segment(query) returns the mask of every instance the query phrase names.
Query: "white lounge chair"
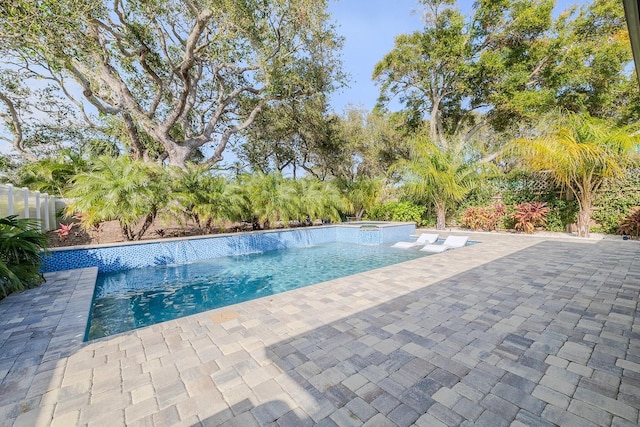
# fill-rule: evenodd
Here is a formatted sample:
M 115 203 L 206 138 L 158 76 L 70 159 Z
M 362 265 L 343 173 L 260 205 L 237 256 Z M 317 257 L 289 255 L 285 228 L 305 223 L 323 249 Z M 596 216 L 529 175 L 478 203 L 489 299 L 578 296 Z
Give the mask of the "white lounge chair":
M 409 242 L 407 241 L 400 241 L 391 246 L 393 247 L 406 249 L 416 246 L 420 246 L 436 242 L 438 238 L 438 234 L 424 233 L 418 237 L 416 241 Z
M 428 244 L 419 250 L 432 253 L 438 253 L 443 252 L 449 249 L 455 248 L 459 248 L 465 246 L 468 240 L 468 236 L 448 236 L 442 244 Z

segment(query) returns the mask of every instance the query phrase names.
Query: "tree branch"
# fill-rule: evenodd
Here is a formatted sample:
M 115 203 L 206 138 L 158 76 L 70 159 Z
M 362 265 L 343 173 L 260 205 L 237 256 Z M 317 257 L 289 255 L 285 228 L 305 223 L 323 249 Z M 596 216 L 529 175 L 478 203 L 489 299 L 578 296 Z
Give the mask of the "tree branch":
M 228 142 L 232 135 L 245 129 L 253 123 L 255 119 L 266 103 L 266 99 L 262 99 L 251 112 L 244 122 L 225 131 L 222 136 L 214 153 L 205 163 L 206 165 L 211 166 L 219 161 L 223 160 L 222 154 Z
M 170 129 L 183 114 L 186 106 L 188 97 L 191 91 L 191 77 L 189 73 L 195 62 L 195 52 L 199 38 L 205 29 L 207 24 L 212 16 L 212 11 L 207 8 L 198 14 L 196 21 L 186 41 L 185 50 L 183 54 L 183 59 L 177 70 L 179 76 L 183 83 L 177 102 L 174 101 L 173 110 L 166 118 L 161 128 L 163 133 L 167 133 Z
M 25 150 L 23 143 L 24 143 L 22 127 L 19 115 L 14 103 L 6 94 L 0 91 L 0 99 L 7 107 L 9 111 L 9 115 L 1 114 L 0 117 L 4 117 L 8 119 L 8 126 L 13 136 L 11 140 L 7 138 L 3 138 L 11 143 L 14 148 L 26 159 L 29 161 L 37 161 L 37 158 L 32 154 Z

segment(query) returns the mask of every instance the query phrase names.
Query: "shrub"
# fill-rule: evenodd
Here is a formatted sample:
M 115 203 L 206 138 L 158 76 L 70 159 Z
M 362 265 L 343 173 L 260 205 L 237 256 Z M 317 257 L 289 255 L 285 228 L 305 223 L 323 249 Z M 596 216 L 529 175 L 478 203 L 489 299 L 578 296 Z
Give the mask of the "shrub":
M 470 228 L 476 231 L 493 231 L 497 229 L 506 212 L 505 206 L 500 203 L 492 206 L 472 207 L 468 207 L 461 215 L 462 226 Z
M 48 242 L 46 235 L 38 231 L 39 221 L 24 219 L 18 219 L 16 215 L 0 218 L 0 299 L 13 292 L 23 290 L 40 284 L 45 280 L 40 272 L 41 258 L 41 249 L 46 249 Z
M 517 205 L 513 208 L 516 210 L 511 214 L 511 218 L 515 220 L 515 229 L 529 233 L 533 233 L 536 226 L 545 225 L 546 223 L 546 217 L 549 212 L 549 209 L 545 203 L 537 202 L 526 202 Z
M 635 207 L 640 205 L 640 168 L 636 167 L 628 170 L 624 178 L 616 181 L 610 181 L 605 184 L 597 196 L 594 205 L 594 210 L 591 217 L 601 226 L 603 232 L 614 234 L 618 232 L 626 215 Z
M 550 231 L 566 231 L 567 225 L 576 222 L 576 216 L 578 212 L 578 204 L 576 200 L 570 200 L 552 199 L 554 200 L 545 201 L 546 205 L 549 209 L 549 211 L 546 217 L 546 223 L 545 228 Z
M 620 234 L 626 235 L 638 238 L 640 235 L 640 207 L 634 207 L 628 215 L 623 219 L 618 231 L 619 235 Z
M 93 170 L 75 175 L 70 191 L 65 196 L 71 199 L 67 206 L 67 214 L 82 213 L 81 223 L 85 229 L 89 229 L 96 224 L 112 220 L 118 220 L 123 233 L 127 240 L 140 240 L 151 225 L 159 211 L 166 206 L 169 196 L 168 176 L 162 167 L 133 160 L 126 156 L 115 158 L 103 156 L 93 160 Z
M 367 219 L 374 220 L 390 221 L 415 222 L 419 225 L 422 225 L 424 215 L 426 211 L 426 207 L 409 202 L 388 202 L 383 204 L 374 206 L 367 214 Z

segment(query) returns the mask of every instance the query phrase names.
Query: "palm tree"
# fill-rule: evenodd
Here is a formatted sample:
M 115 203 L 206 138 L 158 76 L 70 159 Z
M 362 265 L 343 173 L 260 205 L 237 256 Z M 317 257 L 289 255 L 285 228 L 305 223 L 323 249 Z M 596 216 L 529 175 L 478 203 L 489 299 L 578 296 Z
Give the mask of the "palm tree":
M 325 182 L 311 177 L 306 177 L 295 181 L 296 196 L 300 212 L 302 216 L 308 216 L 310 220 L 319 219 L 329 219 L 337 221 L 341 218 L 339 212 L 342 201 L 337 188 L 329 182 Z
M 523 162 L 529 169 L 547 174 L 553 178 L 559 185 L 571 191 L 577 199 L 579 206 L 577 225 L 579 237 L 588 237 L 594 197 L 606 179 L 622 177 L 626 165 L 640 141 L 638 134 L 631 127 L 617 127 L 604 120 L 592 117 L 585 113 L 565 113 L 555 117 L 553 124 L 543 131 L 539 137 L 528 139 L 524 138 L 513 141 L 505 147 L 504 155 L 515 157 Z
M 67 190 L 74 176 L 89 169 L 90 163 L 81 156 L 69 149 L 64 149 L 55 157 L 47 158 L 34 162 L 26 164 L 18 170 L 15 184 L 19 187 L 25 187 L 45 193 L 56 195 L 61 195 Z
M 166 180 L 167 174 L 160 166 L 132 160 L 127 156 L 121 156 L 116 158 L 103 156 L 94 160 L 92 171 L 78 174 L 73 181 L 72 187 L 65 196 L 71 199 L 67 207 L 67 214 L 82 213 L 82 224 L 87 228 L 105 221 L 118 220 L 124 236 L 129 240 L 140 240 L 151 225 L 159 212 L 167 203 L 168 192 Z M 135 233 L 134 229 L 139 223 L 141 218 L 145 218 L 139 230 Z
M 461 143 L 452 143 L 446 148 L 440 147 L 433 143 L 424 135 L 418 135 L 411 140 L 409 158 L 400 160 L 393 165 L 392 171 L 400 174 L 403 191 L 416 202 L 433 204 L 436 210 L 437 218 L 436 229 L 441 230 L 445 229 L 447 210 L 464 199 L 467 194 L 478 184 L 481 174 L 488 165 L 481 165 L 467 159 L 463 152 Z
M 235 185 L 222 176 L 215 176 L 210 173 L 209 167 L 198 165 L 188 164 L 185 169 L 176 168 L 172 169 L 173 179 L 172 197 L 169 203 L 169 209 L 178 215 L 191 217 L 200 227 L 206 228 L 207 232 L 211 232 L 213 222 L 217 220 L 236 220 L 241 218 L 242 210 L 242 200 L 235 188 Z
M 42 250 L 48 246 L 48 240 L 45 234 L 39 232 L 39 222 L 34 220 L 19 219 L 14 215 L 0 218 L 0 297 L 6 297 L 9 293 L 26 289 L 38 285 L 45 280 L 40 271 Z
M 380 199 L 384 185 L 383 179 L 361 175 L 352 181 L 343 178 L 336 180 L 336 186 L 341 190 L 343 197 L 343 206 L 346 212 L 354 215 L 357 221 L 360 221 L 363 215 L 380 201 Z
M 290 220 L 297 219 L 300 215 L 295 189 L 292 180 L 286 179 L 278 172 L 272 172 L 268 174 L 259 173 L 249 176 L 245 176 L 240 179 L 240 183 L 247 205 L 247 210 L 252 215 L 254 222 L 260 224 L 265 228 L 273 225 L 280 220 L 286 228 Z

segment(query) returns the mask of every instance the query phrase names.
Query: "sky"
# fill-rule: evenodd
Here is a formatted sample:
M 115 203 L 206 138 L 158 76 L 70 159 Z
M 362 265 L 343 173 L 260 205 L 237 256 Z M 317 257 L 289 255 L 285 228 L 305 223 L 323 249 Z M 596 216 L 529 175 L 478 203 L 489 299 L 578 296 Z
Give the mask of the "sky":
M 349 86 L 332 96 L 331 106 L 336 113 L 341 114 L 349 105 L 370 110 L 374 107 L 380 91 L 371 79 L 375 64 L 394 48 L 395 36 L 420 30 L 424 27 L 419 13 L 422 9 L 416 0 L 332 0 L 329 4 L 329 11 L 338 27 L 337 32 L 345 39 L 342 54 L 343 68 L 350 78 Z M 592 2 L 587 0 L 557 0 L 555 10 L 556 14 L 574 5 L 583 5 Z M 472 1 L 468 0 L 457 1 L 465 15 L 470 14 Z

